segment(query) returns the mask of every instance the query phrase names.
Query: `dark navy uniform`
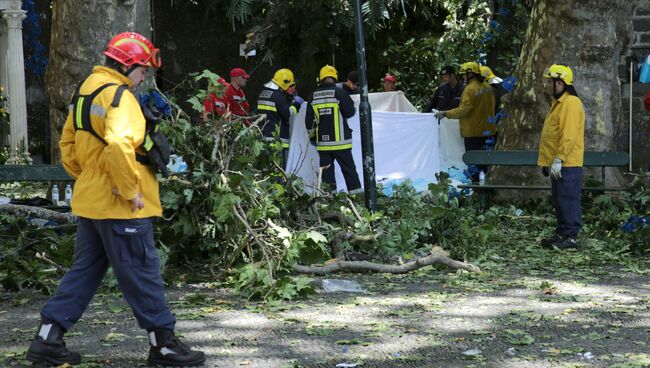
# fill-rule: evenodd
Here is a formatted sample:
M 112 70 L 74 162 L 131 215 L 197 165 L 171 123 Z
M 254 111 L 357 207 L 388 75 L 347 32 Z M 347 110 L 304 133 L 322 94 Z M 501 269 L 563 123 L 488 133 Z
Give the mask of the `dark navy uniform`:
M 258 113 L 266 113 L 267 119 L 262 128 L 262 132 L 265 140 L 273 140 L 275 132 L 279 125 L 280 138 L 284 149 L 289 149 L 290 133 L 290 120 L 291 114 L 296 114 L 301 106 L 296 102 L 292 102 L 292 98 L 288 95 L 273 82 L 269 82 L 264 87 L 260 93 L 257 106 Z
M 441 111 L 445 111 L 450 110 L 459 106 L 461 97 L 463 91 L 463 87 L 461 83 L 457 83 L 456 87 L 451 87 L 451 85 L 444 83 L 437 88 L 433 96 L 431 96 L 423 112 L 430 112 L 434 109 Z
M 320 166 L 324 167 L 329 165 L 330 169 L 324 170 L 322 180 L 336 188 L 336 184 L 333 167 L 334 160 L 336 160 L 341 168 L 345 179 L 348 192 L 353 192 L 359 190 L 361 186 L 351 151 L 352 147 L 352 132 L 346 120 L 355 114 L 354 104 L 348 93 L 332 84 L 323 84 L 315 90 L 308 100 L 305 122 L 311 139 L 316 145 L 320 158 Z

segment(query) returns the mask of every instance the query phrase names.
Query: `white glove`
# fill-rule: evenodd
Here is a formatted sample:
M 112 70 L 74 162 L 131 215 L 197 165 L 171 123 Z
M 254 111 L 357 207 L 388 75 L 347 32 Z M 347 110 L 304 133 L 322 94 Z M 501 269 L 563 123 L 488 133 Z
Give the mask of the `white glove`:
M 438 111 L 434 113 L 434 116 L 439 119 L 445 117 L 446 111 Z
M 557 180 L 562 178 L 561 170 L 562 168 L 562 162 L 559 158 L 555 158 L 550 168 L 550 175 L 553 179 Z

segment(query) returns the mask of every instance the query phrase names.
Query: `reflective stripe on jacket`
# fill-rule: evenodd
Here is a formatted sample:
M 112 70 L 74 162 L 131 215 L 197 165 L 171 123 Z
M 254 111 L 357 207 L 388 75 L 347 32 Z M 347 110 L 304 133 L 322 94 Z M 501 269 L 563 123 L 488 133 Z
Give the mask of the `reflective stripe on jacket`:
M 352 131 L 347 123 L 347 119 L 353 116 L 355 112 L 354 104 L 348 93 L 332 84 L 321 86 L 315 90 L 308 100 L 305 122 L 307 129 L 311 139 L 315 139 L 318 151 L 328 151 L 348 149 L 352 148 Z
M 117 86 L 125 84 L 132 86 L 132 81 L 115 70 L 102 66 L 96 66 L 89 77 L 81 85 L 80 94 L 90 94 L 105 83 L 115 83 L 116 85 L 104 89 L 93 101 L 90 118 L 93 129 L 106 141 L 106 145 L 88 131 L 74 129 L 73 115 L 74 111 L 70 110 L 63 129 L 60 141 L 61 157 L 64 168 L 76 181 L 71 205 L 74 214 L 91 219 L 125 219 L 161 216 L 162 212 L 160 203 L 158 182 L 152 169 L 136 161 L 135 152 L 144 140 L 146 123 L 139 104 L 132 93 L 125 91 L 117 108 L 111 106 Z M 138 192 L 143 195 L 144 208 L 132 213 L 129 199 L 135 198 Z M 115 196 L 112 192 L 112 187 L 120 191 L 120 196 Z
M 281 141 L 284 148 L 289 148 L 290 132 L 290 121 L 291 115 L 297 113 L 296 109 L 291 105 L 287 96 L 275 83 L 269 82 L 264 87 L 260 93 L 257 105 L 258 113 L 263 113 L 267 115 L 267 119 L 262 128 L 262 133 L 265 140 L 273 140 L 275 132 L 279 125 Z
M 566 92 L 558 99 L 553 101 L 551 108 L 545 119 L 540 139 L 538 165 L 544 167 L 550 167 L 555 157 L 563 161 L 562 167 L 579 167 L 583 166 L 584 153 L 584 140 L 585 112 L 581 99 Z
M 471 79 L 469 83 L 463 90 L 459 107 L 447 111 L 446 117 L 453 119 L 459 119 L 460 129 L 460 133 L 462 137 L 482 137 L 496 134 L 497 128 L 495 124 L 488 124 L 488 118 L 494 116 L 495 106 L 495 98 L 492 89 L 489 85 L 482 83 L 475 79 Z M 484 134 L 487 130 L 491 134 Z

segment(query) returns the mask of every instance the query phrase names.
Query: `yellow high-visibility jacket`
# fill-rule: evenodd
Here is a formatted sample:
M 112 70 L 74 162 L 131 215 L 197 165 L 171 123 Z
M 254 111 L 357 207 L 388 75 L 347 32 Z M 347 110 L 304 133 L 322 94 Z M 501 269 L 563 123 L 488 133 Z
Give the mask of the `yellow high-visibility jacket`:
M 497 128 L 496 124 L 488 124 L 488 118 L 494 115 L 495 109 L 495 98 L 493 92 L 492 87 L 475 79 L 471 79 L 469 83 L 463 90 L 459 107 L 447 111 L 445 115 L 449 118 L 454 119 L 459 119 L 460 129 L 460 133 L 462 137 L 482 137 L 487 136 L 483 133 L 489 130 L 488 136 L 497 134 Z
M 541 134 L 539 152 L 538 165 L 544 167 L 550 167 L 555 157 L 563 161 L 562 167 L 580 167 L 583 165 L 584 153 L 584 141 L 585 111 L 581 100 L 577 97 L 565 92 L 559 99 L 553 101 L 551 108 L 545 119 L 544 125 Z
M 111 106 L 117 87 L 126 84 L 132 88 L 132 81 L 117 71 L 103 66 L 95 66 L 91 74 L 83 83 L 80 89 L 80 95 L 89 95 L 107 82 L 117 84 L 106 88 L 93 100 L 90 119 L 94 131 L 105 140 L 106 145 L 88 131 L 80 130 L 75 131 L 72 107 L 70 110 L 64 126 L 60 142 L 61 156 L 64 169 L 76 180 L 71 204 L 73 213 L 79 216 L 92 219 L 128 219 L 161 216 L 162 212 L 160 203 L 158 182 L 152 169 L 136 161 L 135 152 L 144 140 L 146 122 L 137 99 L 132 93 L 124 91 L 118 107 Z M 143 196 L 144 208 L 132 213 L 129 199 L 135 198 L 138 191 Z M 121 195 L 117 196 L 112 193 L 112 188 L 116 188 Z

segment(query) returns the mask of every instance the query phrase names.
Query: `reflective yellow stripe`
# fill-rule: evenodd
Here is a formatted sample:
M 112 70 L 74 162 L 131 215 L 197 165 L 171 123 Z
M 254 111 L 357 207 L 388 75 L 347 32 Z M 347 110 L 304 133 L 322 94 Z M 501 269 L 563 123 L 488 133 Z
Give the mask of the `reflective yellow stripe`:
M 154 143 L 153 142 L 150 136 L 148 134 L 145 136 L 145 140 L 144 147 L 146 151 L 150 151 Z
M 293 106 L 292 107 L 291 105 L 290 110 L 293 114 L 297 114 L 298 110 Z
M 82 118 L 82 109 L 83 105 L 84 97 L 79 97 L 76 104 L 75 122 L 77 126 L 78 129 L 83 129 Z
M 346 149 L 350 149 L 352 148 L 352 144 L 343 144 L 345 145 L 327 146 L 317 146 L 317 151 L 333 151 Z
M 291 147 L 289 145 L 289 143 L 284 143 L 283 141 L 282 146 L 283 148 L 287 148 Z
M 316 119 L 315 128 L 310 136 L 311 137 L 316 137 L 317 141 L 319 137 L 319 129 L 320 117 L 318 113 L 318 111 L 316 107 L 312 105 L 312 107 L 314 111 L 314 115 Z
M 149 54 L 151 53 L 151 51 L 148 46 L 144 43 L 136 39 L 131 38 L 128 38 L 117 41 L 114 45 L 114 46 L 118 46 L 124 43 L 133 42 L 133 43 L 137 43 L 139 45 Z
M 318 109 L 323 108 L 332 108 L 332 114 L 334 118 L 334 140 L 337 141 L 341 140 L 339 122 L 339 107 L 338 103 L 324 103 L 318 104 L 313 105 L 314 109 L 318 116 Z
M 262 105 L 258 105 L 258 110 L 265 110 L 277 112 L 277 108 L 272 106 Z

